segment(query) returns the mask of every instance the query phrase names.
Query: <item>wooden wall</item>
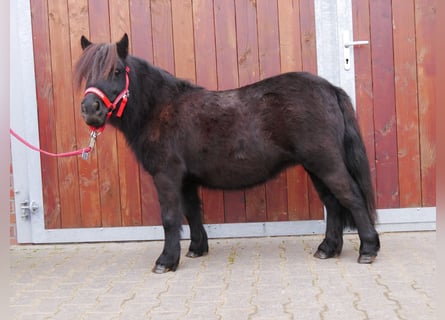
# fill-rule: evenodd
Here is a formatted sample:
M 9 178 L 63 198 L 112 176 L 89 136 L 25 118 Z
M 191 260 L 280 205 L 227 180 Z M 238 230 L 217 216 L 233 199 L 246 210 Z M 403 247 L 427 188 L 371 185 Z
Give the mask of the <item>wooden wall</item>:
M 125 32 L 130 36 L 131 52 L 176 75 L 211 89 L 225 89 L 241 86 L 282 72 L 303 70 L 316 73 L 314 0 L 128 0 L 31 0 L 37 97 L 41 148 L 58 152 L 76 149 L 87 145 L 89 131 L 80 116 L 81 93 L 74 90 L 72 83 L 72 68 L 81 53 L 79 38 L 84 34 L 94 42 L 118 41 Z M 434 1 L 420 0 L 353 0 L 355 38 L 370 39 L 371 46 L 356 51 L 357 87 L 357 110 L 370 159 L 379 208 L 391 208 L 435 205 L 434 68 L 434 53 L 427 37 L 434 23 Z M 159 207 L 151 178 L 139 167 L 120 133 L 109 126 L 98 139 L 97 147 L 88 162 L 77 158 L 42 158 L 42 175 L 46 228 L 154 225 L 160 224 Z M 241 191 L 201 191 L 205 222 L 210 223 L 323 219 L 323 208 L 314 189 L 301 167 L 288 170 L 264 185 Z
M 315 27 L 313 2 L 306 0 L 271 1 L 267 0 L 247 1 L 208 0 L 140 1 L 69 0 L 49 1 L 37 0 L 31 2 L 41 145 L 45 149 L 58 151 L 75 149 L 88 143 L 88 129 L 81 119 L 79 109 L 81 94 L 72 89 L 72 68 L 81 53 L 79 41 L 81 35 L 85 35 L 95 42 L 118 41 L 125 31 L 130 36 L 132 54 L 142 57 L 178 76 L 211 89 L 225 89 L 241 86 L 285 71 L 298 70 L 316 71 Z M 99 137 L 93 156 L 87 162 L 77 158 L 61 159 L 42 158 L 42 175 L 44 188 L 45 222 L 48 228 L 149 225 L 160 224 L 159 209 L 156 192 L 153 187 L 151 177 L 140 169 L 120 133 L 108 126 L 104 134 Z M 323 219 L 322 206 L 307 176 L 301 168 L 292 168 L 267 184 L 246 191 L 201 191 L 205 223 L 315 219 Z
M 431 36 L 435 25 L 436 0 L 353 0 L 354 35 L 356 39 L 369 39 L 371 45 L 355 51 L 357 111 L 360 124 L 366 143 L 368 154 L 371 159 L 371 166 L 379 208 L 398 208 L 428 206 L 435 206 L 436 201 L 435 186 L 436 148 L 435 131 L 435 85 L 436 81 L 435 64 L 435 53 Z

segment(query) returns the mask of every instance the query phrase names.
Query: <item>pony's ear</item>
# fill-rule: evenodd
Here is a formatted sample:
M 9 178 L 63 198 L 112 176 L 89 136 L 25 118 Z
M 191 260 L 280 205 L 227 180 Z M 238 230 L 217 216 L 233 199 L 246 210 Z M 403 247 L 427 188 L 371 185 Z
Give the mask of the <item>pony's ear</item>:
M 117 48 L 117 51 L 118 55 L 121 59 L 125 59 L 127 57 L 128 53 L 128 48 L 129 44 L 128 35 L 125 33 L 121 40 L 116 44 Z
M 91 42 L 83 35 L 82 35 L 80 40 L 82 49 L 84 50 L 93 43 Z

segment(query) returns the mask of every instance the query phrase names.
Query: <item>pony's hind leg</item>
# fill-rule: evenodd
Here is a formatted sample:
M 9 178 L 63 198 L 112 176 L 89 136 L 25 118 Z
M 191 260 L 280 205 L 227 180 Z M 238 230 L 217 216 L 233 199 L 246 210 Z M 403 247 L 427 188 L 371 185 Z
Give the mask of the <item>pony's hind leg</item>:
M 312 181 L 322 201 L 326 208 L 327 214 L 326 229 L 325 238 L 319 246 L 314 256 L 321 259 L 331 258 L 340 255 L 343 245 L 343 232 L 345 223 L 345 219 L 344 215 L 347 213 L 345 208 L 341 206 L 334 196 L 324 184 L 324 183 L 313 174 L 309 173 Z
M 193 258 L 202 256 L 207 254 L 209 249 L 208 246 L 208 239 L 207 234 L 203 226 L 202 222 L 201 205 L 200 200 L 198 194 L 198 188 L 196 184 L 192 183 L 185 182 L 183 186 L 182 192 L 184 211 L 185 209 L 185 215 L 189 224 L 191 241 L 188 252 L 185 256 Z
M 380 247 L 379 237 L 375 228 L 371 217 L 372 215 L 368 210 L 364 199 L 361 193 L 358 185 L 350 175 L 341 158 L 332 157 L 329 162 L 325 163 L 321 160 L 316 169 L 313 167 L 308 170 L 317 176 L 332 194 L 341 206 L 348 210 L 351 216 L 351 224 L 357 228 L 360 240 L 360 245 L 358 263 L 372 263 L 376 257 Z M 327 229 L 333 228 L 330 225 Z
M 360 245 L 358 263 L 372 263 L 375 259 L 380 248 L 379 237 L 371 218 L 372 214 L 368 212 L 365 202 L 357 184 L 345 169 L 341 174 L 341 176 L 332 176 L 328 178 L 326 184 L 341 205 L 348 209 L 351 214 L 353 222 L 358 232 L 360 240 Z

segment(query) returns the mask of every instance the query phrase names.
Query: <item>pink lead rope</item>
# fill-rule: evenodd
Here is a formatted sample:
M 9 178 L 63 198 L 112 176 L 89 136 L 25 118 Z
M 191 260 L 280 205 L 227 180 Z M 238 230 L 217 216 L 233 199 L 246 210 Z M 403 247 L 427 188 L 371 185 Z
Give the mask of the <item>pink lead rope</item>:
M 82 156 L 82 159 L 87 160 L 89 156 L 89 153 L 93 150 L 97 136 L 97 132 L 95 131 L 91 132 L 89 145 L 88 147 L 73 151 L 69 152 L 61 153 L 52 153 L 41 149 L 33 145 L 28 142 L 22 137 L 17 134 L 14 130 L 10 128 L 10 132 L 12 136 L 13 136 L 19 141 L 28 147 L 33 150 L 49 156 L 56 157 L 66 157 L 80 155 Z

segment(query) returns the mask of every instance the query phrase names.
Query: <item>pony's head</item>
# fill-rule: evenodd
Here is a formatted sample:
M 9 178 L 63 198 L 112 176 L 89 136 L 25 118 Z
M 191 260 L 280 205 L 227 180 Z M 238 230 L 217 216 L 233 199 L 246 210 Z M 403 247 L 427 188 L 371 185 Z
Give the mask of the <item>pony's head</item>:
M 81 44 L 83 52 L 75 67 L 75 84 L 79 89 L 84 82 L 86 87 L 84 94 L 84 98 L 81 103 L 81 113 L 86 123 L 93 128 L 97 129 L 102 128 L 109 117 L 114 116 L 120 117 L 125 107 L 128 97 L 129 78 L 128 74 L 130 71 L 126 61 L 128 53 L 128 36 L 125 34 L 120 41 L 114 44 L 93 44 L 84 36 L 81 37 Z

